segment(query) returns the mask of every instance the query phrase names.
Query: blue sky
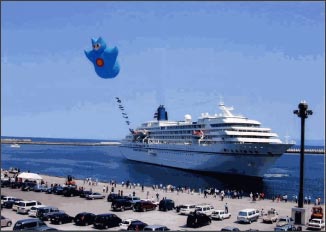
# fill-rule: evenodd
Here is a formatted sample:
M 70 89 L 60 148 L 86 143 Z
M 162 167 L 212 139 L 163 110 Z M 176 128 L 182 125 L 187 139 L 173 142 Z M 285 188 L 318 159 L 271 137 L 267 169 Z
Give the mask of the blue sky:
M 154 112 L 160 103 L 166 106 L 171 120 L 182 120 L 185 114 L 191 114 L 193 119 L 197 119 L 202 112 L 219 113 L 217 106 L 222 96 L 225 104 L 235 107 L 234 112 L 257 120 L 280 135 L 282 140 L 288 134 L 293 140 L 300 137 L 300 119 L 292 113 L 301 100 L 306 100 L 314 113 L 306 123 L 306 139 L 324 139 L 325 117 L 325 4 L 321 2 L 1 2 L 1 136 L 16 136 L 110 139 L 121 139 L 129 132 L 115 100 L 116 96 L 120 97 L 128 114 L 133 128 L 145 121 L 153 119 Z M 114 79 L 102 79 L 96 76 L 93 67 L 84 54 L 85 49 L 91 49 L 91 38 L 102 36 L 109 46 L 118 46 L 119 52 L 120 74 Z

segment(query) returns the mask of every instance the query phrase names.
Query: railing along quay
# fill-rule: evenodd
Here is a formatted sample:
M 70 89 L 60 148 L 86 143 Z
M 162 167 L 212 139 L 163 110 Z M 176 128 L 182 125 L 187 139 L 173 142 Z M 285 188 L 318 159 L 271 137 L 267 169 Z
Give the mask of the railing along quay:
M 321 149 L 312 148 L 314 149 L 308 148 L 304 150 L 304 153 L 315 154 L 325 154 L 325 149 L 321 148 Z M 300 153 L 300 148 L 291 148 L 287 150 L 286 153 Z
M 117 146 L 121 144 L 120 142 L 63 142 L 59 141 L 61 142 L 37 141 L 33 141 L 29 139 L 20 139 L 22 140 L 16 139 L 1 139 L 1 144 L 24 144 L 45 145 L 60 145 L 81 146 Z M 306 148 L 304 153 L 315 154 L 325 154 L 325 149 L 323 148 Z M 300 148 L 291 148 L 286 151 L 286 153 L 300 153 Z

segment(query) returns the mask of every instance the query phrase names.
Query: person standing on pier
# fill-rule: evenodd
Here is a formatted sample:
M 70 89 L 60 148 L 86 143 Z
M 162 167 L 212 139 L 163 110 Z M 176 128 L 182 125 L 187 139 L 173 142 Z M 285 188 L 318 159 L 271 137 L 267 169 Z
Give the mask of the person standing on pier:
M 228 204 L 226 202 L 225 207 L 225 213 L 228 213 Z

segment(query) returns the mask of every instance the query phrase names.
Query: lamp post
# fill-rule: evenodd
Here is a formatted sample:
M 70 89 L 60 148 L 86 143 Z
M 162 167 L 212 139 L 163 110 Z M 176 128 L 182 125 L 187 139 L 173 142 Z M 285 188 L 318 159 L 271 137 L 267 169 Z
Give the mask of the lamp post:
M 298 206 L 299 208 L 303 208 L 303 190 L 304 170 L 304 148 L 305 128 L 305 119 L 308 118 L 308 115 L 312 115 L 314 113 L 310 110 L 308 110 L 308 105 L 305 101 L 301 101 L 299 105 L 298 106 L 299 110 L 294 110 L 293 113 L 297 115 L 301 118 L 301 138 L 300 157 L 300 185 L 299 189 Z

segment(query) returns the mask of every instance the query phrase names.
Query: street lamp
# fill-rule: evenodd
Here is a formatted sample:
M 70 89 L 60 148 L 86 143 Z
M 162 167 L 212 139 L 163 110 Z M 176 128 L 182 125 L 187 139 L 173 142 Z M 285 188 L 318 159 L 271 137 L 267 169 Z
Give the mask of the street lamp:
M 308 118 L 308 115 L 312 115 L 314 113 L 310 110 L 308 110 L 308 105 L 305 101 L 301 101 L 299 105 L 298 106 L 299 110 L 294 110 L 293 113 L 297 115 L 301 118 L 301 138 L 300 157 L 300 185 L 299 189 L 298 206 L 299 208 L 303 208 L 303 189 L 304 169 L 304 147 L 305 127 L 305 119 Z

